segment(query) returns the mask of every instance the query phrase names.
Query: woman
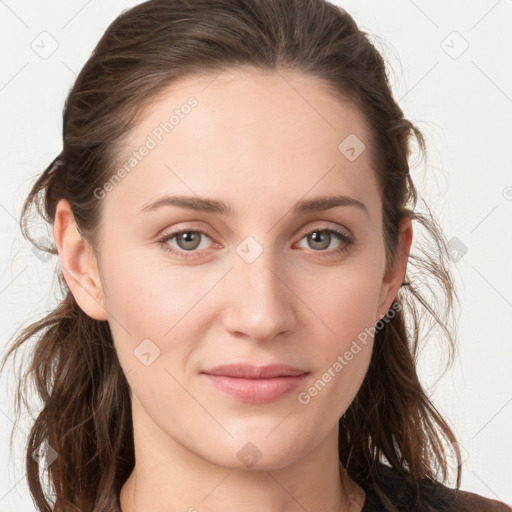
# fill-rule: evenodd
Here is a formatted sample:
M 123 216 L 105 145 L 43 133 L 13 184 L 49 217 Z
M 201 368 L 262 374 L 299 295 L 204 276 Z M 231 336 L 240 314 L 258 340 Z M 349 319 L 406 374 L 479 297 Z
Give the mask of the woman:
M 450 349 L 453 342 L 446 318 L 429 305 L 425 280 L 437 285 L 449 313 L 454 294 L 446 262 L 444 237 L 433 219 L 416 211 L 417 193 L 409 173 L 410 136 L 424 149 L 423 135 L 404 116 L 391 94 L 383 59 L 347 13 L 321 0 L 159 0 L 146 2 L 122 14 L 109 27 L 76 80 L 64 108 L 63 150 L 33 186 L 22 213 L 26 237 L 28 210 L 35 204 L 52 227 L 65 297 L 53 313 L 24 329 L 6 357 L 35 335 L 40 335 L 25 379 L 34 381 L 44 405 L 31 430 L 26 458 L 29 486 L 39 510 L 61 511 L 249 511 L 511 510 L 505 504 L 460 490 L 460 463 L 456 471 L 457 491 L 443 484 L 449 476 L 450 449 L 461 463 L 455 436 L 422 389 L 414 363 L 425 314 L 442 328 Z M 431 237 L 435 251 L 412 254 L 413 223 Z M 44 491 L 41 465 L 50 483 Z

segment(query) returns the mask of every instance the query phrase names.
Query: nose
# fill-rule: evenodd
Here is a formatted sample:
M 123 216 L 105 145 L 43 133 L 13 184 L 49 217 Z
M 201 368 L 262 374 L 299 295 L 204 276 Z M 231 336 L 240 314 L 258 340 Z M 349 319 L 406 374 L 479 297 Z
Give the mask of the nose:
M 235 336 L 244 336 L 257 341 L 273 340 L 278 335 L 283 336 L 292 331 L 296 324 L 297 320 L 295 308 L 299 300 L 293 295 L 290 274 L 291 269 L 287 270 L 284 265 L 277 266 L 269 251 L 263 251 L 257 259 L 249 263 L 235 254 L 234 266 L 223 281 L 225 302 L 223 310 L 224 327 Z

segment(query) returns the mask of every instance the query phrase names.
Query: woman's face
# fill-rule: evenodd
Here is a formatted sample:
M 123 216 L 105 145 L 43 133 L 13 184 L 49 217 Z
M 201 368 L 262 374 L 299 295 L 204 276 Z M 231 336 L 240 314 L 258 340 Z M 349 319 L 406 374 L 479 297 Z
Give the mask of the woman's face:
M 245 69 L 185 80 L 171 87 L 154 101 L 126 140 L 115 170 L 125 167 L 97 193 L 102 209 L 98 264 L 103 303 L 121 364 L 131 388 L 135 430 L 163 453 L 185 449 L 202 459 L 224 467 L 275 469 L 290 464 L 336 436 L 338 420 L 353 400 L 367 371 L 372 349 L 371 329 L 389 308 L 403 276 L 386 272 L 380 196 L 370 157 L 368 131 L 360 111 L 331 97 L 319 80 L 293 72 L 264 72 Z M 293 378 L 280 369 L 272 379 L 245 379 L 204 373 L 223 365 L 288 365 L 298 370 Z M 172 203 L 179 195 L 188 198 L 181 206 Z

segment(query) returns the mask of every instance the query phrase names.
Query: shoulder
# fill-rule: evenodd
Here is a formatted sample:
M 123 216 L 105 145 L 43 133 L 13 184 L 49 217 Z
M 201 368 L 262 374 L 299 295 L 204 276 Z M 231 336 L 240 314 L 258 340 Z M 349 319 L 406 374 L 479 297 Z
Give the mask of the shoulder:
M 465 511 L 500 512 L 512 512 L 512 507 L 500 501 L 483 497 L 477 494 L 465 491 L 459 490 L 456 494 L 452 508 L 448 509 L 451 512 Z
M 450 488 L 440 483 L 425 479 L 411 484 L 396 470 L 384 464 L 378 464 L 378 477 L 374 484 L 366 489 L 366 500 L 361 512 L 373 512 L 389 510 L 395 510 L 402 512 L 512 512 L 511 507 L 497 500 L 489 499 L 474 493 Z

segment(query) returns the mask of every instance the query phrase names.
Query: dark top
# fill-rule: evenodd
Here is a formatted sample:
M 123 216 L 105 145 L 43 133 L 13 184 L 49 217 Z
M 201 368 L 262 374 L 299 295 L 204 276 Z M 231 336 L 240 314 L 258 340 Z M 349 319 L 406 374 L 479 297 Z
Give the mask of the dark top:
M 399 512 L 487 512 L 512 512 L 512 508 L 504 503 L 496 500 L 483 497 L 474 493 L 452 489 L 441 484 L 426 480 L 420 482 L 416 485 L 410 484 L 401 476 L 399 472 L 383 464 L 378 465 L 378 486 L 381 490 L 376 489 L 375 485 L 369 488 L 364 489 L 366 493 L 366 498 L 361 512 L 381 512 L 389 510 L 395 510 Z

